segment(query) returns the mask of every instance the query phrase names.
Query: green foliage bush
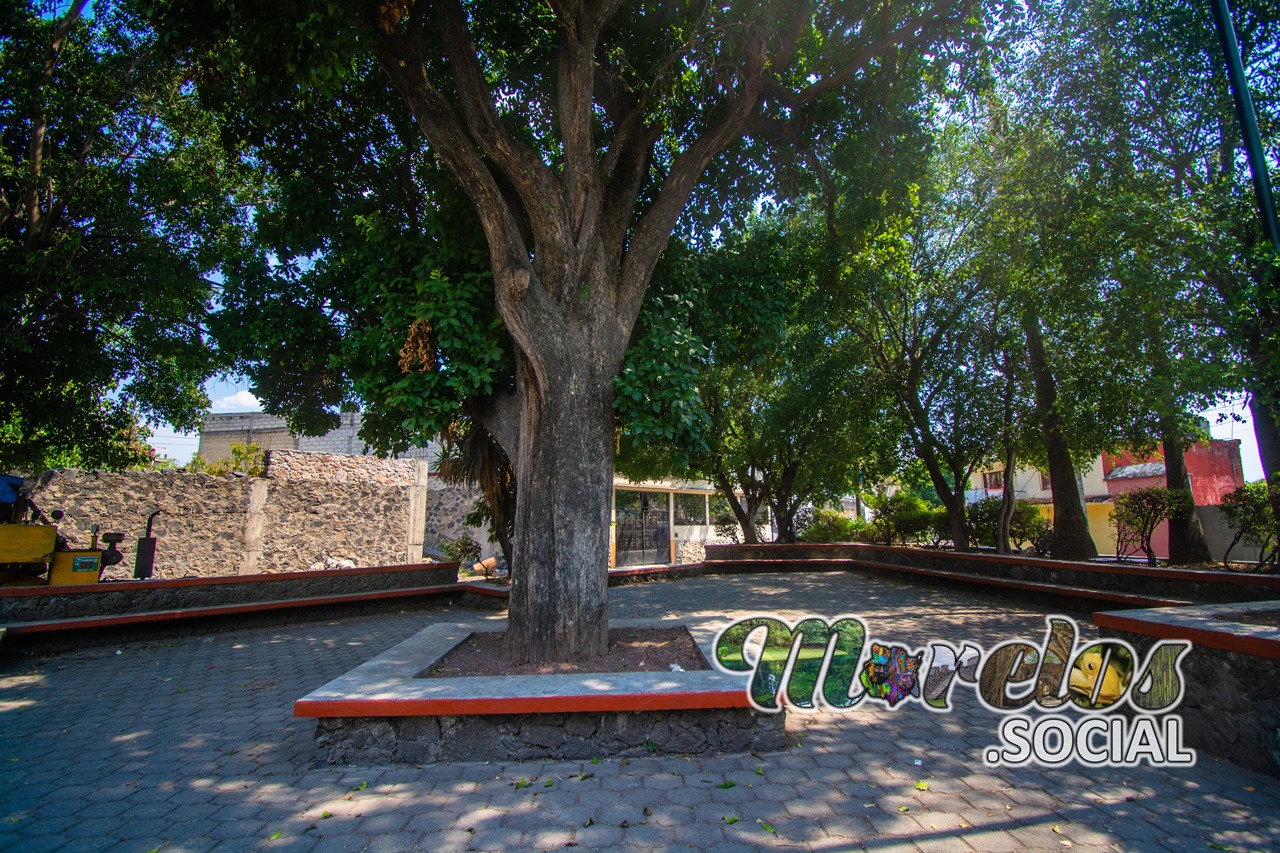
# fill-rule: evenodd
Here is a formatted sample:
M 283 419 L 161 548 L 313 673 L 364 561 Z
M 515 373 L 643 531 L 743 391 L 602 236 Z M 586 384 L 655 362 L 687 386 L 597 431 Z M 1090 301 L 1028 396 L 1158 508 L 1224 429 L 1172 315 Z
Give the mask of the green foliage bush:
M 804 527 L 799 530 L 798 539 L 803 542 L 822 543 L 854 542 L 855 521 L 837 510 L 826 508 L 821 508 L 813 511 L 812 517 Z
M 186 466 L 186 470 L 199 473 L 204 473 L 216 476 L 225 476 L 235 473 L 256 477 L 263 475 L 265 468 L 265 452 L 255 443 L 231 443 L 231 458 L 207 462 L 197 452 Z
M 1229 525 L 1235 530 L 1235 535 L 1223 556 L 1223 564 L 1226 568 L 1231 551 L 1242 540 L 1258 548 L 1259 556 L 1256 567 L 1259 571 L 1269 567 L 1273 571 L 1280 567 L 1280 526 L 1273 512 L 1271 502 L 1272 493 L 1280 490 L 1280 476 L 1274 476 L 1269 487 L 1262 481 L 1247 484 L 1224 496 L 1220 508 Z
M 444 550 L 447 556 L 452 560 L 458 561 L 465 568 L 469 568 L 481 558 L 481 545 L 469 536 L 463 536 L 446 544 Z
M 1019 550 L 1029 544 L 1035 544 L 1052 531 L 1052 524 L 1039 510 L 1036 505 L 1023 501 L 1015 501 L 1010 526 L 1010 546 Z M 965 509 L 972 543 L 993 547 L 997 546 L 997 538 L 1002 501 L 1000 497 L 992 497 L 971 504 Z
M 867 504 L 876 514 L 868 526 L 867 534 L 872 542 L 888 546 L 916 543 L 933 530 L 937 514 L 936 509 L 914 494 L 900 491 L 892 495 L 879 494 L 868 497 Z
M 1138 551 L 1145 553 L 1149 566 L 1159 565 L 1151 543 L 1152 535 L 1160 522 L 1193 506 L 1190 491 L 1179 489 L 1169 489 L 1162 487 L 1151 487 L 1116 495 L 1112 521 L 1116 528 L 1117 546 L 1117 557 L 1122 559 Z

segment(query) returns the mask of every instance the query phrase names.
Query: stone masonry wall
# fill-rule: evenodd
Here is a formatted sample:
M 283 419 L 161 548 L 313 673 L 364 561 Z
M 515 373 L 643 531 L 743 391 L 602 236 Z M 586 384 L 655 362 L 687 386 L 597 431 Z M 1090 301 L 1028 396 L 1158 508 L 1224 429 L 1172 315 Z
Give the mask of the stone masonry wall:
M 377 718 L 322 718 L 317 720 L 316 743 L 319 760 L 333 764 L 377 764 L 402 763 L 414 765 L 458 761 L 583 760 L 596 757 L 643 757 L 655 749 L 670 754 L 756 753 L 783 750 L 786 745 L 785 714 L 759 714 L 747 708 L 666 711 L 578 712 L 532 714 Z
M 500 553 L 500 547 L 495 543 L 488 542 L 488 529 L 468 526 L 463 520 L 474 508 L 480 493 L 478 488 L 449 484 L 434 476 L 429 479 L 427 489 L 427 528 L 426 539 L 428 549 L 441 549 L 444 544 L 466 536 L 480 544 L 482 559 Z
M 123 563 L 104 572 L 104 579 L 132 578 L 137 539 L 144 535 L 147 515 L 160 508 L 152 533 L 158 538 L 154 578 L 206 577 L 307 570 L 318 562 L 348 560 L 357 565 L 398 565 L 422 560 L 424 532 L 430 527 L 450 533 L 465 528 L 460 521 L 475 503 L 471 491 L 443 487 L 431 478 L 432 500 L 428 500 L 426 461 L 275 450 L 268 453 L 265 477 L 220 477 L 175 470 L 110 473 L 59 469 L 28 480 L 24 489 L 46 513 L 59 508 L 67 514 L 59 529 L 74 548 L 91 545 L 90 525 L 125 534 Z M 471 533 L 483 543 L 484 531 Z
M 158 538 L 155 578 L 237 575 L 242 561 L 244 525 L 249 503 L 251 481 L 247 478 L 214 476 L 181 471 L 133 471 L 114 473 L 57 469 L 27 480 L 23 487 L 35 504 L 47 514 L 59 508 L 67 514 L 58 527 L 72 548 L 89 548 L 92 540 L 91 525 L 98 524 L 102 532 L 119 531 L 126 535 L 119 548 L 125 555 L 124 562 L 103 574 L 112 579 L 132 577 L 136 540 L 145 534 L 147 517 L 158 508 L 163 512 L 154 521 L 153 534 Z

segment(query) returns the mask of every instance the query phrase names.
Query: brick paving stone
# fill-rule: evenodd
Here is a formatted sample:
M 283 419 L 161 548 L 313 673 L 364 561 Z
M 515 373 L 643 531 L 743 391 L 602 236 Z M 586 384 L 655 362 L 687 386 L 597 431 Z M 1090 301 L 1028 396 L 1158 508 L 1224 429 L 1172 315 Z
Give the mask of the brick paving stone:
M 819 851 L 1062 849 L 1061 838 L 1084 850 L 1208 849 L 1210 842 L 1244 850 L 1280 849 L 1280 793 L 1272 780 L 1205 755 L 1194 768 L 989 768 L 981 763 L 981 749 L 995 744 L 999 716 L 981 708 L 967 685 L 956 686 L 946 715 L 907 705 L 892 710 L 866 701 L 851 711 L 792 715 L 789 727 L 803 746 L 779 754 L 714 757 L 648 756 L 627 761 L 495 763 L 373 768 L 330 767 L 314 764 L 313 721 L 292 717 L 292 701 L 431 623 L 490 617 L 474 611 L 406 607 L 403 611 L 242 627 L 193 636 L 83 646 L 74 653 L 0 661 L 0 699 L 21 698 L 31 710 L 4 714 L 0 728 L 0 847 L 17 851 L 127 849 L 205 850 L 560 849 L 571 841 L 582 849 L 805 849 Z M 1005 639 L 1043 637 L 1045 609 L 854 573 L 724 576 L 611 589 L 612 612 L 616 617 L 755 613 L 766 607 L 791 620 L 807 613 L 857 612 L 874 636 L 920 647 L 937 637 L 992 646 Z M 514 791 L 513 779 L 556 778 L 552 788 Z M 596 822 L 606 814 L 629 822 L 626 830 Z M 584 783 L 568 776 L 586 771 L 595 775 Z
M 1020 853 L 1026 849 L 1026 845 L 1020 841 L 1009 832 L 997 830 L 987 830 L 981 832 L 967 833 L 960 836 L 962 842 L 983 853 Z
M 966 853 L 974 849 L 963 839 L 958 835 L 935 833 L 931 833 L 912 839 L 912 843 L 923 853 Z

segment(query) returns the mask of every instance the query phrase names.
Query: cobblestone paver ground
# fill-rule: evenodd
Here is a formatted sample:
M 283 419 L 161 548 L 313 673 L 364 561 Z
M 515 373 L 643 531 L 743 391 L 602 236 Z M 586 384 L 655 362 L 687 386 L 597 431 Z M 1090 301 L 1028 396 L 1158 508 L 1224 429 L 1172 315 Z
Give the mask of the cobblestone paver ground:
M 956 690 L 958 712 L 942 716 L 914 707 L 792 717 L 789 725 L 801 745 L 780 754 L 691 759 L 660 755 L 626 762 L 466 764 L 420 768 L 330 768 L 312 763 L 312 722 L 291 717 L 293 700 L 432 622 L 495 617 L 456 609 L 369 615 L 128 644 L 0 664 L 0 849 L 24 853 L 48 851 L 338 851 L 619 849 L 948 851 L 1280 849 L 1280 792 L 1275 781 L 1203 755 L 1194 769 L 986 768 L 980 750 L 994 743 L 998 718 L 979 710 L 967 688 Z M 865 618 L 872 635 L 920 646 L 933 639 L 974 640 L 988 647 L 1011 637 L 1040 638 L 1045 613 L 978 596 L 847 574 L 725 576 L 613 589 L 612 610 L 618 617 L 775 612 L 793 615 L 855 613 Z

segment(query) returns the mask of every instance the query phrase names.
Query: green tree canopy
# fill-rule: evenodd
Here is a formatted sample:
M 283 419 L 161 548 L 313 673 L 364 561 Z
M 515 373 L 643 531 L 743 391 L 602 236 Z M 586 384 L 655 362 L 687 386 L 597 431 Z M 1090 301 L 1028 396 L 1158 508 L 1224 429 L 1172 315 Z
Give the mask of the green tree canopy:
M 118 4 L 78 1 L 54 14 L 38 3 L 5 3 L 0 20 L 0 186 L 0 469 L 34 469 L 53 464 L 125 467 L 149 456 L 140 422 L 196 429 L 209 405 L 202 384 L 223 364 L 210 341 L 205 316 L 216 289 L 210 278 L 239 244 L 248 215 L 240 206 L 245 177 L 220 146 L 218 120 L 195 103 L 187 70 L 164 58 L 146 24 Z
M 873 7 L 793 2 L 679 5 L 561 0 L 547 5 L 452 1 L 372 4 L 363 2 L 257 4 L 153 0 L 153 16 L 174 47 L 205 62 L 208 86 L 254 114 L 247 139 L 259 144 L 272 120 L 282 141 L 294 133 L 288 118 L 299 104 L 333 102 L 336 92 L 373 76 L 390 81 L 391 102 L 377 104 L 377 115 L 408 114 L 420 135 L 415 148 L 446 173 L 474 210 L 487 247 L 489 301 L 477 318 L 498 316 L 511 342 L 511 382 L 505 386 L 482 371 L 502 356 L 501 342 L 437 364 L 432 393 L 403 395 L 406 410 L 465 403 L 512 459 L 517 485 L 512 599 L 506 651 L 515 658 L 569 659 L 604 651 L 607 634 L 607 523 L 615 437 L 614 386 L 654 272 L 674 229 L 683 222 L 710 225 L 743 219 L 765 183 L 820 149 L 823 133 L 860 120 L 853 103 L 874 110 L 875 96 L 927 68 L 940 80 L 981 65 L 985 34 L 982 9 L 973 0 L 899 0 Z M 359 171 L 377 160 L 377 147 L 392 129 L 380 123 L 352 140 Z M 317 246 L 309 254 L 277 257 L 285 269 L 301 271 L 325 252 Z M 399 333 L 437 343 L 435 324 L 403 323 Z M 387 292 L 396 298 L 442 264 L 431 262 Z M 330 311 L 323 294 L 310 294 L 305 310 L 316 319 Z M 284 144 L 306 148 L 305 134 Z M 467 382 L 480 394 L 455 394 Z M 440 203 L 420 195 L 421 210 Z

